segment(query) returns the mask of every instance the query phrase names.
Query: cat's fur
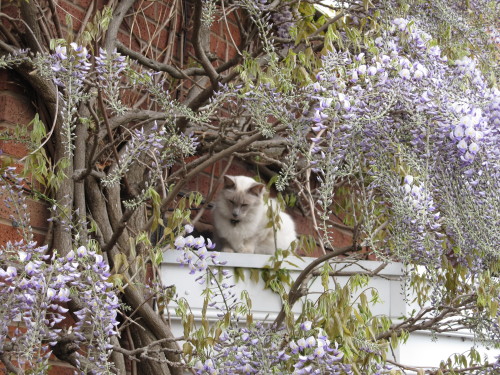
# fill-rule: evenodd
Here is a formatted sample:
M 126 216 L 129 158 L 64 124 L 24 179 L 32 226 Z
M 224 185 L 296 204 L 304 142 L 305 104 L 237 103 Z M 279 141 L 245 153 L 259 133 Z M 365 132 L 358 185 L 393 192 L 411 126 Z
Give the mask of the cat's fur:
M 270 204 L 274 211 L 279 210 L 278 204 L 275 199 L 269 199 L 267 205 L 264 201 L 265 186 L 246 176 L 224 176 L 224 187 L 217 197 L 213 214 L 214 224 L 219 248 L 226 252 L 274 254 L 276 248 L 287 249 L 296 238 L 295 226 L 291 217 L 284 212 L 279 211 L 279 228 L 276 232 L 276 242 L 273 228 L 268 226 L 269 220 L 267 212 Z

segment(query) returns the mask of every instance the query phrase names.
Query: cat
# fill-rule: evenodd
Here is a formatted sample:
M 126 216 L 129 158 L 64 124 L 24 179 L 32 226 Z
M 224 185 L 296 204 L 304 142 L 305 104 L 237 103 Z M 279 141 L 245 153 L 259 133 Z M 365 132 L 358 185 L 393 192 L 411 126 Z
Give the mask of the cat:
M 224 187 L 216 199 L 213 215 L 216 239 L 219 243 L 218 248 L 225 252 L 274 254 L 276 248 L 287 249 L 296 238 L 295 224 L 291 217 L 279 209 L 278 202 L 274 199 L 269 199 L 266 205 L 264 201 L 265 185 L 245 176 L 226 176 L 224 178 Z M 275 233 L 273 227 L 268 225 L 270 221 L 268 214 L 269 204 L 273 210 L 273 215 L 277 218 L 275 226 L 278 228 Z

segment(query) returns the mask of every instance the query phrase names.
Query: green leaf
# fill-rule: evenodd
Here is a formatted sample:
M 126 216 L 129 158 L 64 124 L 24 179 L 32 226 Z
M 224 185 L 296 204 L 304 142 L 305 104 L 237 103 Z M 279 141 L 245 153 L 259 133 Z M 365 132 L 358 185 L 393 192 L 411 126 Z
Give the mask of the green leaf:
M 236 282 L 238 282 L 240 280 L 245 280 L 245 278 L 244 269 L 243 269 L 239 267 L 235 267 L 234 270 L 234 277 Z
M 250 272 L 250 280 L 251 280 L 256 283 L 258 283 L 259 279 L 259 270 L 257 269 L 251 269 Z
M 183 345 L 183 349 L 182 349 L 184 354 L 187 355 L 191 355 L 193 352 L 193 347 L 189 342 L 185 342 Z

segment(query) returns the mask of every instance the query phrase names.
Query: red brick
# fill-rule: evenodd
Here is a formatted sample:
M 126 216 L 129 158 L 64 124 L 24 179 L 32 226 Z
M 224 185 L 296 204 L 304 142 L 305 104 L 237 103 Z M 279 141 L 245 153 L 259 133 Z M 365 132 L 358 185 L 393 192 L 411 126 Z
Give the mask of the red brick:
M 12 242 L 21 240 L 23 238 L 22 237 L 17 229 L 9 225 L 1 224 L 0 222 L 0 244 L 4 244 L 10 241 Z
M 6 141 L 0 140 L 0 149 L 3 153 L 11 156 L 16 158 L 20 158 L 26 155 L 28 150 L 25 144 L 16 142 L 14 141 Z M 0 130 L 1 133 L 4 130 Z
M 39 201 L 34 201 L 30 199 L 26 199 L 27 211 L 30 215 L 30 223 L 33 228 L 43 230 L 47 229 L 48 225 L 47 219 L 49 218 L 49 214 L 47 208 L 45 204 Z M 17 213 L 15 209 L 11 204 L 11 207 L 6 207 L 3 201 L 0 205 L 0 218 L 3 218 L 7 220 L 11 220 L 12 216 L 16 220 Z
M 237 49 L 230 44 L 230 45 L 227 46 L 227 56 L 226 60 L 228 60 L 236 56 L 238 53 Z
M 44 202 L 28 199 L 27 201 L 28 209 L 30 213 L 31 224 L 35 229 L 39 229 L 46 230 L 48 227 L 48 220 L 50 216 L 47 206 Z
M 212 174 L 217 177 L 221 174 L 222 170 L 220 164 L 221 163 L 220 161 L 216 161 L 215 163 L 207 167 L 202 171 L 209 174 Z
M 75 372 L 74 368 L 72 368 L 59 366 L 56 364 L 60 362 L 54 362 L 56 363 L 51 363 L 52 367 L 49 369 L 48 374 L 49 375 L 73 375 Z
M 211 52 L 215 52 L 217 50 L 218 46 L 218 41 L 219 41 L 217 37 L 213 35 L 211 35 L 210 40 L 210 50 Z
M 91 4 L 94 0 L 75 0 L 73 1 L 69 1 L 69 2 L 82 8 L 83 9 L 87 9 L 89 8 Z M 101 9 L 101 7 L 98 8 Z
M 142 12 L 149 18 L 154 21 L 158 21 L 159 25 L 166 21 L 170 14 L 171 3 L 167 3 L 163 1 L 143 1 L 135 3 L 134 8 Z M 173 20 L 169 21 L 173 23 Z
M 240 175 L 244 175 L 249 177 L 253 177 L 257 175 L 258 174 L 254 171 L 256 170 L 251 169 L 245 164 L 242 162 L 234 161 L 231 165 L 227 170 L 226 174 L 229 175 L 235 176 Z M 226 160 L 222 160 L 221 163 L 221 171 L 223 171 L 226 167 L 228 163 Z
M 217 57 L 223 60 L 227 60 L 229 58 L 228 47 L 228 43 L 224 40 L 217 36 L 213 34 L 212 34 L 210 38 L 210 50 L 211 52 L 216 54 Z
M 187 181 L 183 188 L 183 191 L 189 192 L 191 191 L 195 191 L 201 193 L 205 198 L 208 194 L 208 193 L 210 186 L 210 179 L 207 175 L 200 174 L 197 176 Z
M 8 2 L 10 3 L 2 3 L 1 10 L 3 13 L 11 17 L 12 18 L 19 18 L 20 12 L 20 8 L 17 4 L 13 2 Z M 5 26 L 11 29 L 11 22 L 6 19 L 8 18 L 5 18 L 4 22 Z
M 298 234 L 307 235 L 314 235 L 314 232 L 312 224 L 310 220 L 310 218 L 307 218 L 294 210 L 288 210 L 287 212 L 291 215 L 294 221 L 296 226 L 296 230 Z
M 132 32 L 136 37 L 144 41 L 148 46 L 152 46 L 161 49 L 165 48 L 167 46 L 168 34 L 166 30 L 162 30 L 158 33 L 156 33 L 159 25 L 153 22 L 149 21 L 142 16 L 138 15 L 139 16 L 135 16 L 131 22 Z
M 232 44 L 234 40 L 234 42 L 237 47 L 241 42 L 241 37 L 238 26 L 235 25 L 231 23 L 227 23 L 227 25 L 225 25 L 224 32 L 230 34 L 230 38 L 228 35 L 228 39 Z
M 27 124 L 34 118 L 35 112 L 31 104 L 27 99 L 2 93 L 0 93 L 0 121 L 5 121 L 14 124 Z
M 219 18 L 213 22 L 210 28 L 211 33 L 213 33 L 217 35 L 222 35 L 224 21 L 223 20 Z
M 22 81 L 18 75 L 11 71 L 7 70 L 0 70 L 0 91 L 8 91 L 12 93 L 22 94 L 26 94 L 26 87 L 22 85 Z
M 227 170 L 225 174 L 230 175 L 245 175 L 253 178 L 256 174 L 255 170 L 249 169 L 247 165 L 242 162 L 236 161 L 238 160 L 234 160 Z M 214 177 L 219 177 L 224 171 L 228 166 L 228 159 L 224 159 L 216 162 L 216 163 L 209 166 L 202 171 L 210 175 L 213 173 Z
M 121 30 L 118 34 L 118 40 L 126 46 L 136 51 L 140 49 L 140 47 L 135 38 L 133 37 L 129 34 L 122 31 Z
M 78 31 L 80 28 L 85 17 L 86 12 L 73 5 L 73 2 L 67 2 L 63 1 L 58 3 L 57 9 L 56 11 L 59 19 L 61 23 L 61 25 L 66 26 L 66 16 L 70 14 L 72 22 L 74 31 Z
M 162 50 L 168 46 L 168 32 L 165 30 L 160 30 L 158 33 L 158 30 L 153 30 L 153 38 L 151 42 L 153 46 L 157 48 Z

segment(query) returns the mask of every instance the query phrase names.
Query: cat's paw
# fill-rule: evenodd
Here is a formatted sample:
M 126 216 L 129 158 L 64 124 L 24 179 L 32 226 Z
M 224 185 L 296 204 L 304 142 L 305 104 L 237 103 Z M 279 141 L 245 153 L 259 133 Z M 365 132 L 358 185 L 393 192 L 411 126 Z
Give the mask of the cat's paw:
M 244 247 L 240 249 L 239 249 L 238 253 L 249 253 L 253 254 L 255 251 L 256 250 L 252 247 Z

